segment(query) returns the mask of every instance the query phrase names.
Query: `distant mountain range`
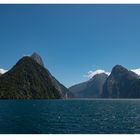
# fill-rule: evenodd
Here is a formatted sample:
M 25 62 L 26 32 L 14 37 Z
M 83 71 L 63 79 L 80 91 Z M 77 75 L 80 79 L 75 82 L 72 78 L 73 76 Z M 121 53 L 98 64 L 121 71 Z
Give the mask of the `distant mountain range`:
M 139 69 L 130 71 L 120 65 L 116 65 L 112 70 L 111 74 L 109 76 L 103 72 L 102 73 L 94 74 L 94 75 L 89 81 L 75 85 L 69 88 L 69 89 L 73 94 L 73 98 L 140 98 L 140 84 Z
M 92 78 L 91 79 L 87 81 L 73 86 L 68 89 L 57 80 L 56 79 L 49 71 L 49 70 L 44 67 L 44 64 L 42 58 L 37 53 L 33 53 L 31 56 L 27 56 L 20 59 L 13 68 L 8 71 L 4 70 L 5 69 L 0 69 L 0 99 L 56 99 L 79 98 L 140 98 L 140 69 L 127 70 L 127 69 L 120 65 L 118 65 L 114 66 L 111 72 L 112 73 L 106 72 L 103 70 L 98 70 L 94 72 L 90 71 L 90 76 L 92 76 Z
M 3 99 L 56 99 L 65 98 L 69 97 L 69 94 L 71 97 L 69 90 L 56 80 L 46 68 L 44 68 L 44 65 L 42 60 L 40 56 L 36 53 L 35 53 L 30 57 L 26 56 L 19 60 L 15 66 L 10 70 L 4 74 L 3 73 L 0 77 L 0 98 Z

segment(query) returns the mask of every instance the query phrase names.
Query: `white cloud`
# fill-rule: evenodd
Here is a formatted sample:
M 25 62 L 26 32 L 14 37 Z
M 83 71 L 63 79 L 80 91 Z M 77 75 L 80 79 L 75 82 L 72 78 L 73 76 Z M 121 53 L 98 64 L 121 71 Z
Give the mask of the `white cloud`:
M 132 69 L 131 71 L 137 74 L 138 75 L 140 75 L 140 68 L 136 69 Z
M 9 70 L 5 70 L 0 68 L 0 74 L 3 74 Z
M 94 71 L 90 70 L 86 75 L 83 76 L 86 77 L 91 78 L 96 75 L 99 74 L 104 73 L 108 75 L 110 75 L 110 72 L 106 72 L 105 70 L 99 69 Z M 140 68 L 136 69 L 133 69 L 129 70 L 135 73 L 140 76 Z
M 98 74 L 104 73 L 108 75 L 110 75 L 110 72 L 106 72 L 105 70 L 99 69 L 95 71 L 90 70 L 87 74 L 88 75 L 84 75 L 84 77 L 92 78 L 94 76 Z
M 28 54 L 23 54 L 23 57 L 27 56 L 31 56 Z

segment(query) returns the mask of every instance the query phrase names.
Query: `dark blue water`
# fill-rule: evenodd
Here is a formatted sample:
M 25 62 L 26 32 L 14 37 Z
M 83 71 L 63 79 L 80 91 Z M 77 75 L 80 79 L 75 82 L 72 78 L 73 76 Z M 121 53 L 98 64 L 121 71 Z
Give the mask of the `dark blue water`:
M 110 133 L 119 134 L 140 134 L 140 100 L 65 100 L 27 100 L 21 101 L 23 100 L 15 101 L 4 101 L 0 100 L 0 133 L 17 134 L 46 134 L 112 134 Z

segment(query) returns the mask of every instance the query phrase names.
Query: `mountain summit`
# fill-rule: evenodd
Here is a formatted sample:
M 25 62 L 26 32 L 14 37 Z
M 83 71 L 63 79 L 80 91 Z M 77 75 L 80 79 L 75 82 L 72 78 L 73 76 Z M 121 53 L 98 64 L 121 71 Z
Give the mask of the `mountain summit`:
M 35 53 L 31 56 L 32 57 L 27 56 L 20 59 L 13 68 L 6 73 L 0 76 L 0 99 L 57 99 L 64 98 L 68 97 L 69 91 L 66 87 L 63 86 L 60 82 L 55 79 L 47 69 L 43 67 L 43 62 L 40 56 Z
M 139 98 L 140 96 L 140 80 L 138 76 L 138 75 L 133 72 L 128 70 L 122 66 L 120 65 L 116 65 L 112 70 L 111 74 L 110 74 L 105 83 L 103 89 L 102 97 L 105 98 Z
M 61 94 L 59 92 L 55 87 L 51 81 L 49 74 L 46 69 L 37 63 L 30 57 L 22 57 L 24 58 L 20 59 L 14 67 L 6 73 L 0 76 L 0 98 L 3 99 L 57 99 L 61 98 Z
M 44 67 L 44 65 L 43 61 L 41 57 L 38 53 L 34 52 L 31 56 L 32 59 L 34 60 L 39 64 Z

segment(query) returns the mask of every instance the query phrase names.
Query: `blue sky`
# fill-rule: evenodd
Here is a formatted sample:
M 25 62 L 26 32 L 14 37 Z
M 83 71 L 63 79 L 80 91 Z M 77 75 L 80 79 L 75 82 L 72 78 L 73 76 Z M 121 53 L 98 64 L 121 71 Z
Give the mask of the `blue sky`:
M 0 68 L 9 69 L 24 55 L 32 54 L 34 51 L 39 53 L 42 57 L 44 61 L 45 65 L 54 76 L 62 83 L 66 86 L 71 86 L 72 84 L 87 80 L 87 78 L 83 76 L 90 70 L 103 69 L 107 71 L 111 71 L 112 67 L 117 64 L 121 64 L 129 69 L 136 68 L 140 68 L 140 5 L 0 5 Z

